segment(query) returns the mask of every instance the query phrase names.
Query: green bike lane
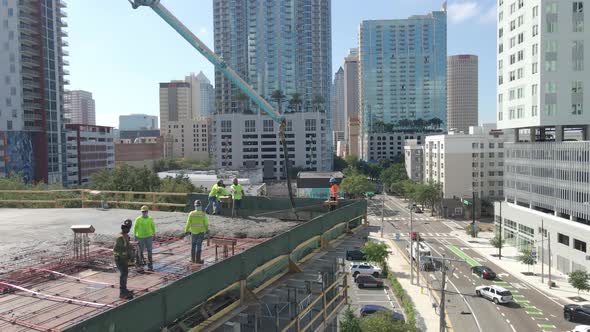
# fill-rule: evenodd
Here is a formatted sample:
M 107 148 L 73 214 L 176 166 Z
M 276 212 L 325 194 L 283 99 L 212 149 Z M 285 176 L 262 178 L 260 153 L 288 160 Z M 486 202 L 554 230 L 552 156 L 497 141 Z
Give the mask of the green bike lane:
M 519 273 L 523 271 L 513 271 L 507 272 L 484 258 L 476 252 L 468 247 L 460 239 L 440 240 L 448 257 L 459 258 L 465 260 L 466 264 L 455 264 L 462 275 L 466 276 L 469 283 L 461 283 L 466 286 L 465 291 L 474 295 L 475 287 L 481 285 L 490 285 L 494 284 L 505 288 L 512 292 L 515 302 L 508 305 L 497 305 L 486 299 L 477 297 L 473 298 L 473 302 L 479 302 L 478 309 L 484 307 L 495 308 L 496 314 L 506 320 L 514 331 L 544 331 L 551 332 L 568 331 L 577 325 L 563 320 L 563 306 L 543 294 L 531 286 L 514 277 L 511 273 Z M 482 279 L 470 273 L 470 268 L 476 265 L 486 265 L 496 272 L 499 277 L 492 281 Z M 483 328 L 490 316 L 478 314 L 481 320 L 482 330 L 488 330 Z

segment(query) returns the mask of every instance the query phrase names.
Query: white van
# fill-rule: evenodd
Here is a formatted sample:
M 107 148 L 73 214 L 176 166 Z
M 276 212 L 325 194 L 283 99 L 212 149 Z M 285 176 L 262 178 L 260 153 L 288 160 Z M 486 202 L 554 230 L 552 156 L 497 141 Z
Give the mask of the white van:
M 413 244 L 413 250 L 412 255 L 414 260 L 417 260 L 417 255 L 424 256 L 431 256 L 431 250 L 429 246 L 426 243 L 422 242 L 414 241 Z M 406 248 L 410 253 L 410 246 L 408 245 L 407 244 Z

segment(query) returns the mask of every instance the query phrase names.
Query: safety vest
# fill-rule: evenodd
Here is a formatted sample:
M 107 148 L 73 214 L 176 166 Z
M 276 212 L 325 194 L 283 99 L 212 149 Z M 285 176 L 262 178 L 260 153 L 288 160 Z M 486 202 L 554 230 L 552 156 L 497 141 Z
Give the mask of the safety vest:
M 148 238 L 154 236 L 156 232 L 154 221 L 152 217 L 146 217 L 140 216 L 135 220 L 134 227 L 134 236 L 137 238 Z
M 338 199 L 338 195 L 339 187 L 337 184 L 335 184 L 330 187 L 330 197 L 335 199 L 336 200 Z
M 231 188 L 233 192 L 233 199 L 236 200 L 241 200 L 243 195 L 243 189 L 241 185 L 239 184 L 236 185 L 232 183 Z
M 129 258 L 129 250 L 130 248 L 129 239 L 128 235 L 122 234 L 124 233 L 119 233 L 116 239 L 114 248 L 113 249 L 113 254 L 115 257 L 119 257 L 125 259 Z
M 218 195 L 218 191 L 220 187 L 216 184 L 214 184 L 211 189 L 209 195 L 209 197 L 217 197 Z
M 199 210 L 195 210 L 191 212 L 190 211 L 187 221 L 185 229 L 186 234 L 190 229 L 191 234 L 199 234 L 208 231 L 208 218 L 204 211 Z

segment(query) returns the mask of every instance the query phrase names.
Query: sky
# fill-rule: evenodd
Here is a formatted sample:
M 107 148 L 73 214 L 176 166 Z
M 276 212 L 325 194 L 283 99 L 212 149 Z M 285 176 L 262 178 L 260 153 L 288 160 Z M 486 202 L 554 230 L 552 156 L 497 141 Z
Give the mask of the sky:
M 118 127 L 118 116 L 135 113 L 144 113 L 159 116 L 158 83 L 182 78 L 189 73 L 202 71 L 214 83 L 214 68 L 207 61 L 150 9 L 146 7 L 133 10 L 127 1 L 121 0 L 91 1 L 73 0 L 68 2 L 67 14 L 70 72 L 68 89 L 92 91 L 96 104 L 97 124 Z M 448 4 L 448 55 L 463 54 L 479 55 L 479 123 L 495 122 L 496 69 L 495 60 L 496 38 L 496 0 L 450 0 Z M 333 72 L 337 71 L 349 49 L 358 46 L 358 28 L 361 20 L 380 19 L 397 19 L 441 9 L 443 0 L 332 0 L 332 58 Z M 163 4 L 213 50 L 213 29 L 212 0 L 160 0 Z

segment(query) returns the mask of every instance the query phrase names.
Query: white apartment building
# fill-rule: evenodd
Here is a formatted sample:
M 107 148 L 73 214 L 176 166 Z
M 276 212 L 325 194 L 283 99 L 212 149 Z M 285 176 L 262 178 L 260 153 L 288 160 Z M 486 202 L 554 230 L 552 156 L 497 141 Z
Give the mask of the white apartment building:
M 197 120 L 175 121 L 169 121 L 166 128 L 162 128 L 161 132 L 164 138 L 164 158 L 186 158 L 196 160 L 209 159 L 210 129 L 210 120 L 203 118 Z M 143 143 L 152 143 L 150 142 L 140 142 Z
M 369 161 L 390 160 L 397 160 L 404 156 L 404 148 L 406 140 L 417 140 L 418 144 L 421 144 L 426 136 L 433 133 L 423 132 L 392 132 L 388 133 L 375 133 L 364 135 L 365 142 L 361 145 L 368 147 L 363 151 L 361 151 L 360 159 Z
M 488 200 L 496 200 L 504 196 L 503 187 L 504 159 L 505 155 L 504 148 L 504 143 L 512 139 L 511 133 L 495 129 L 495 125 L 491 124 L 470 128 L 469 134 L 457 133 L 452 132 L 446 135 L 436 135 L 426 137 L 424 145 L 424 182 L 430 181 L 437 182 L 442 184 L 443 195 L 445 199 L 453 199 L 471 198 L 474 190 L 477 198 L 482 198 Z
M 212 154 L 215 160 L 216 168 L 221 169 L 237 170 L 244 167 L 263 167 L 264 178 L 273 178 L 277 179 L 285 177 L 284 170 L 283 148 L 279 138 L 279 127 L 269 116 L 257 115 L 235 114 L 216 114 L 213 118 L 212 128 L 213 128 Z M 326 113 L 320 112 L 303 112 L 299 113 L 285 113 L 287 121 L 286 134 L 290 160 L 293 166 L 316 171 L 332 171 L 331 143 L 328 138 L 331 134 L 327 126 Z
M 590 266 L 590 254 L 587 247 L 590 236 L 590 145 L 588 139 L 590 119 L 590 93 L 584 93 L 590 86 L 590 57 L 584 55 L 584 45 L 590 45 L 590 35 L 588 26 L 584 24 L 584 6 L 588 1 L 559 1 L 555 0 L 517 1 L 500 0 L 498 4 L 498 90 L 497 118 L 499 128 L 512 128 L 516 131 L 513 143 L 506 144 L 505 176 L 505 201 L 495 204 L 496 223 L 503 222 L 502 232 L 508 243 L 519 246 L 536 248 L 540 255 L 548 263 L 548 252 L 541 254 L 541 243 L 551 242 L 553 266 L 565 273 L 577 270 L 588 270 Z M 570 133 L 576 133 L 580 140 L 570 140 Z
M 408 178 L 414 181 L 421 182 L 423 181 L 424 165 L 423 154 L 424 152 L 423 145 L 419 144 L 417 139 L 410 139 L 405 141 L 404 151 L 405 155 L 404 161 Z

